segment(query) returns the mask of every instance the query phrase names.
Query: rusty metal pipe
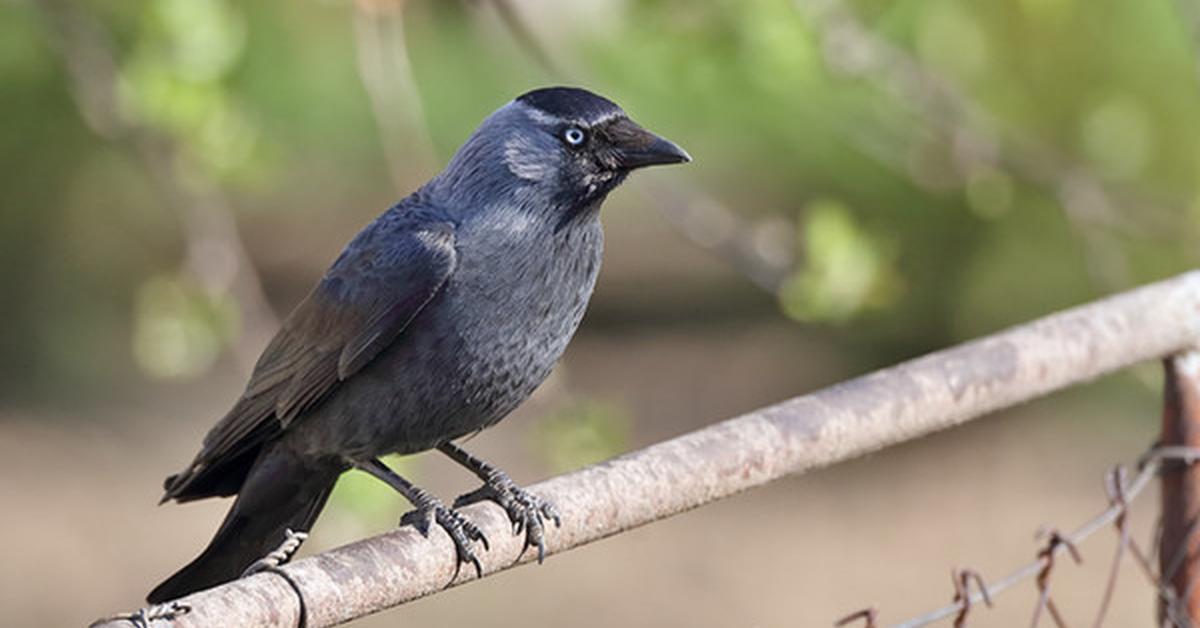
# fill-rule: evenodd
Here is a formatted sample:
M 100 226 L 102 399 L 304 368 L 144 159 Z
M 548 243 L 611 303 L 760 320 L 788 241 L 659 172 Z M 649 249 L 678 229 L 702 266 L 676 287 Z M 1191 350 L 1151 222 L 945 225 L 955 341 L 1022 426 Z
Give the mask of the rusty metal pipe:
M 825 466 L 941 430 L 1144 361 L 1175 354 L 1200 344 L 1200 272 L 1192 272 L 1056 314 L 770 406 L 538 484 L 531 489 L 555 502 L 563 515 L 563 526 L 547 530 L 548 553 L 561 552 L 707 503 L 787 475 Z M 428 540 L 406 527 L 313 556 L 282 567 L 303 593 L 309 628 L 334 625 L 443 590 L 454 572 L 455 555 L 449 538 L 436 527 Z M 182 598 L 192 610 L 175 620 L 177 626 L 296 626 L 299 606 L 296 593 L 279 574 L 262 573 Z M 463 510 L 493 542 L 482 558 L 485 576 L 530 560 L 501 510 L 492 504 L 476 504 Z M 466 569 L 455 584 L 475 578 L 473 570 Z
M 1160 600 L 1159 621 L 1161 626 L 1164 617 L 1189 618 L 1192 626 L 1200 615 L 1200 592 L 1196 589 L 1200 580 L 1200 535 L 1194 534 L 1200 521 L 1200 466 L 1183 460 L 1164 461 L 1161 479 L 1162 487 L 1161 500 L 1162 532 L 1160 540 L 1159 563 L 1161 579 L 1174 594 L 1172 598 Z M 1200 351 L 1189 351 L 1164 360 L 1165 377 L 1161 437 L 1160 445 L 1200 448 Z

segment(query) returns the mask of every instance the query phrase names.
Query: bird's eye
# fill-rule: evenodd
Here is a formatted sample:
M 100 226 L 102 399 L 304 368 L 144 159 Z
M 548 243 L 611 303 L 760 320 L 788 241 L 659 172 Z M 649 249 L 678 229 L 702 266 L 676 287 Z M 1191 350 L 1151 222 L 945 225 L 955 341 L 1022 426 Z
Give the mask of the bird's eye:
M 584 143 L 586 136 L 585 132 L 578 127 L 573 126 L 566 129 L 563 133 L 563 140 L 568 144 L 572 146 L 578 146 Z

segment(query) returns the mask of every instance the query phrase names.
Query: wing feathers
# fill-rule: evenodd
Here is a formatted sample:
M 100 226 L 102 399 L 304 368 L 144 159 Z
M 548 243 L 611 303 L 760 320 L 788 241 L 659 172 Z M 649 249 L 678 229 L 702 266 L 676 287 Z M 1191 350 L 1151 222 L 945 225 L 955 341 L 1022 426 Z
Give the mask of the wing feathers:
M 180 474 L 168 489 L 168 497 L 180 497 L 199 477 L 286 428 L 296 418 L 326 398 L 341 382 L 360 370 L 396 339 L 434 296 L 453 272 L 456 262 L 453 225 L 443 222 L 422 221 L 419 212 L 393 210 L 380 217 L 352 241 L 310 295 L 296 307 L 260 357 L 242 398 L 206 437 L 204 447 L 187 471 Z

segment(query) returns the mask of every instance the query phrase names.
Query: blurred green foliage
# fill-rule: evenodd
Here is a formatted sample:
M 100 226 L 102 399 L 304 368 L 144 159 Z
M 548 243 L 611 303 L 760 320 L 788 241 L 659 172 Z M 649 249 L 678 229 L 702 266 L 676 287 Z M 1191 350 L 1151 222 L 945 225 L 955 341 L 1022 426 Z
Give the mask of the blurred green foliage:
M 134 313 L 133 352 L 138 362 L 149 374 L 160 377 L 183 377 L 201 375 L 215 363 L 225 341 L 232 336 L 237 326 L 237 313 L 230 299 L 216 299 L 191 285 L 187 280 L 174 277 L 156 276 L 145 281 L 138 291 Z
M 398 509 L 407 506 L 397 502 L 395 490 L 365 472 L 355 469 L 341 475 L 329 499 L 330 510 L 337 517 L 339 525 L 358 527 L 360 531 L 352 536 L 360 536 L 373 529 L 385 529 L 389 525 L 395 525 L 399 520 Z M 382 459 L 388 466 L 399 474 L 419 484 L 421 476 L 413 458 L 392 455 Z
M 902 290 L 901 279 L 890 272 L 892 247 L 879 242 L 857 225 L 853 216 L 846 206 L 836 201 L 818 200 L 805 208 L 797 237 L 804 244 L 808 263 L 795 273 L 781 289 L 780 300 L 787 314 L 801 321 L 842 321 L 871 308 L 879 309 L 890 305 Z
M 540 419 L 532 434 L 537 451 L 547 463 L 551 471 L 562 472 L 604 460 L 627 450 L 630 437 L 631 417 L 627 409 L 615 402 L 589 399 L 569 403 Z
M 552 79 L 512 39 L 485 4 L 413 0 L 403 7 L 405 47 L 439 163 L 496 106 L 530 87 L 551 82 L 585 84 L 614 97 L 638 118 L 685 145 L 697 160 L 677 179 L 700 187 L 751 223 L 774 219 L 794 253 L 776 294 L 780 312 L 806 325 L 825 325 L 866 361 L 885 362 L 1196 265 L 1200 230 L 1200 92 L 1197 88 L 1196 39 L 1171 3 L 1053 0 L 975 3 L 958 0 L 866 0 L 846 4 L 781 0 L 614 0 L 589 3 L 516 2 L 567 75 Z M 5 289 L 0 316 L 0 396 L 42 399 L 101 389 L 137 370 L 156 376 L 191 376 L 211 368 L 240 337 L 239 303 L 188 274 L 188 222 L 171 190 L 217 189 L 230 200 L 268 294 L 281 310 L 294 302 L 345 237 L 401 193 L 432 174 L 417 165 L 384 163 L 376 118 L 358 70 L 365 29 L 355 23 L 388 14 L 389 3 L 235 3 L 224 0 L 169 0 L 71 4 L 113 43 L 117 119 L 169 146 L 166 178 L 153 176 L 126 136 L 97 133 L 80 110 L 54 3 L 21 0 L 0 4 L 0 68 L 6 88 L 0 109 L 0 283 Z M 619 422 L 589 420 L 617 410 L 579 410 L 571 421 L 618 426 L 583 430 L 577 449 L 598 452 L 621 440 Z M 915 90 L 896 67 L 934 76 L 969 107 L 957 112 L 940 89 Z M 824 5 L 855 17 L 857 32 L 819 9 Z M 865 48 L 846 32 L 875 43 Z
M 206 170 L 216 173 L 234 173 L 249 167 L 248 160 L 256 141 L 256 127 L 241 110 L 225 82 L 244 52 L 246 33 L 245 20 L 232 7 L 216 0 L 162 0 L 148 5 L 139 25 L 135 42 L 122 63 L 118 87 L 122 116 L 137 123 L 161 130 L 176 138 Z
M 1184 269 L 1196 263 L 1197 100 L 1195 45 L 1168 3 L 1039 1 L 979 3 L 927 0 L 844 4 L 871 37 L 943 80 L 990 119 L 1000 154 L 990 164 L 958 164 L 950 112 L 939 112 L 935 94 L 906 94 L 897 72 L 858 76 L 832 71 L 826 42 L 839 34 L 840 22 L 824 25 L 796 6 L 834 4 L 772 1 L 697 3 L 667 0 L 635 3 L 618 36 L 595 46 L 606 78 L 641 95 L 636 111 L 647 110 L 689 140 L 699 178 L 744 213 L 779 211 L 824 232 L 799 235 L 800 265 L 782 293 L 784 310 L 805 320 L 855 321 L 855 336 L 892 354 L 905 354 L 989 330 L 1106 292 Z M 1096 216 L 1071 216 L 1060 200 L 1060 182 L 1075 169 L 1095 174 L 1117 199 L 1147 198 L 1160 209 L 1152 216 L 1134 204 L 1095 208 Z M 1113 282 L 1090 271 L 1096 254 L 1082 246 L 1090 237 L 1099 240 L 1100 255 L 1117 257 L 1124 272 Z M 888 287 L 868 300 L 860 283 L 879 272 Z M 843 46 L 848 66 L 856 55 L 880 57 L 879 52 Z M 1006 163 L 1020 159 L 1035 163 L 1020 173 Z M 920 103 L 934 98 L 932 121 Z

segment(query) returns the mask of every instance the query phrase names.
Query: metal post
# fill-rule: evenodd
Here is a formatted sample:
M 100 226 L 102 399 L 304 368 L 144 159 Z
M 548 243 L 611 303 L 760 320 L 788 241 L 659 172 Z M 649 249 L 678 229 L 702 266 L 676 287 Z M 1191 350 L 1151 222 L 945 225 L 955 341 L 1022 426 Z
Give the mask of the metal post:
M 1200 515 L 1200 465 L 1183 460 L 1165 460 L 1162 472 L 1162 527 L 1159 564 L 1162 583 L 1174 593 L 1159 604 L 1159 626 L 1165 618 L 1170 618 L 1169 625 L 1194 625 L 1194 618 L 1200 618 L 1200 596 L 1195 586 L 1200 580 L 1200 535 L 1194 534 Z M 1200 351 L 1192 350 L 1164 360 L 1165 374 L 1161 445 L 1200 448 Z

